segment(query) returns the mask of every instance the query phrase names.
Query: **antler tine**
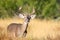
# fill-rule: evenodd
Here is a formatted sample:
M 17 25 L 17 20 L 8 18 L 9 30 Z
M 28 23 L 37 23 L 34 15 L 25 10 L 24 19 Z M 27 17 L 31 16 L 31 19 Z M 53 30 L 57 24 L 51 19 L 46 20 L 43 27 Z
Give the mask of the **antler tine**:
M 19 7 L 19 10 L 23 9 L 22 8 L 22 7 L 23 6 Z
M 35 12 L 34 6 L 33 9 L 32 14 L 36 13 Z

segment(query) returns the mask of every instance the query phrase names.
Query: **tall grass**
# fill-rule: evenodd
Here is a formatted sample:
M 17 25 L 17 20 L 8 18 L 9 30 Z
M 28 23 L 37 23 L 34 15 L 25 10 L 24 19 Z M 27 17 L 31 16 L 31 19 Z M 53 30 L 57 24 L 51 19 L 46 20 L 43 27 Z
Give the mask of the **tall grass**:
M 13 38 L 15 37 L 10 38 L 7 32 L 7 26 L 12 23 L 23 23 L 24 22 L 23 19 L 15 18 L 10 19 L 12 18 L 8 19 L 3 19 L 5 20 L 1 19 L 0 20 L 0 40 L 60 40 L 60 21 L 48 20 L 41 20 L 37 19 L 31 20 L 31 23 L 30 21 L 29 26 L 27 30 L 28 32 L 26 37 L 18 38 Z

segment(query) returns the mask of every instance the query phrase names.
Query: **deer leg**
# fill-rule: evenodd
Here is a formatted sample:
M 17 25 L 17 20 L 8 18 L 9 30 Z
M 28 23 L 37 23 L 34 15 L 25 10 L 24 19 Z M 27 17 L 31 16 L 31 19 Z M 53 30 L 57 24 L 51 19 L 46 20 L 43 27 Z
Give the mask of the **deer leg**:
M 28 23 L 26 29 L 24 32 L 23 36 L 25 37 L 27 33 Z
M 23 34 L 24 37 L 26 37 L 27 31 L 26 29 L 25 32 Z

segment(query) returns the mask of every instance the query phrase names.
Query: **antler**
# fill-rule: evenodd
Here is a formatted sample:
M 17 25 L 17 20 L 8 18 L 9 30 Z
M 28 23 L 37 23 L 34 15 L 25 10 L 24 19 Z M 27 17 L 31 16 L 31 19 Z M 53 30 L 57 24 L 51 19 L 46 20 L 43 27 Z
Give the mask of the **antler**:
M 22 7 L 23 6 L 19 7 L 19 10 L 23 9 L 22 8 Z
M 34 6 L 33 9 L 32 14 L 36 13 L 35 12 Z

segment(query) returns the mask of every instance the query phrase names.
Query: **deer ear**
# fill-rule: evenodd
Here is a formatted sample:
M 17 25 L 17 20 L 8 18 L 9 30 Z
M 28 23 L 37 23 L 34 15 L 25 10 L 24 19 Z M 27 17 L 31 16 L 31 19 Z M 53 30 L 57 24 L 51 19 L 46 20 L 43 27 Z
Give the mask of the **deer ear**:
M 26 17 L 22 14 L 19 14 L 20 19 L 21 18 L 22 18 Z
M 33 15 L 31 15 L 31 19 L 33 19 L 37 16 L 35 14 Z

